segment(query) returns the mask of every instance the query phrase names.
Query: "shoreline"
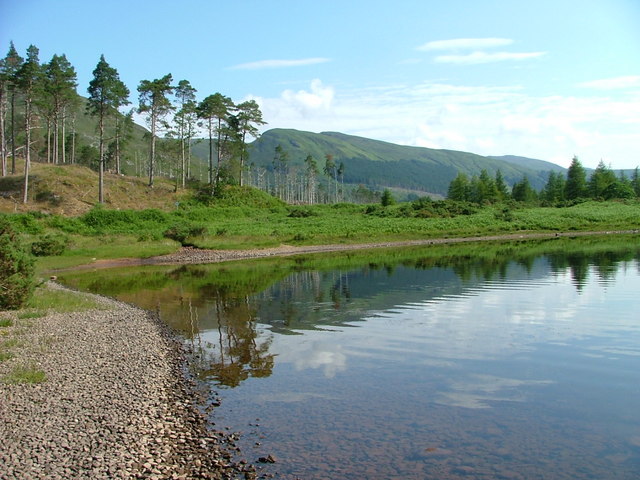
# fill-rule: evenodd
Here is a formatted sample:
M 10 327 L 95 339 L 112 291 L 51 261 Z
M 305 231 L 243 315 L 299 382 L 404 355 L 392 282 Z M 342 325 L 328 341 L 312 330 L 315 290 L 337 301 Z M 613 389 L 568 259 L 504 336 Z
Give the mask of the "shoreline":
M 238 260 L 245 260 L 272 257 L 278 257 L 318 253 L 325 253 L 382 248 L 395 248 L 463 243 L 491 241 L 529 240 L 574 237 L 633 234 L 639 234 L 639 229 L 628 230 L 584 231 L 502 234 L 466 237 L 442 237 L 416 240 L 347 244 L 334 244 L 301 246 L 283 245 L 260 249 L 226 250 L 202 249 L 191 247 L 182 247 L 176 252 L 166 255 L 144 258 L 99 259 L 89 264 L 54 271 L 94 269 L 132 266 L 198 264 L 217 263 Z
M 81 293 L 95 300 L 101 308 L 72 313 L 50 313 L 40 318 L 20 319 L 16 312 L 0 312 L 2 318 L 9 317 L 13 322 L 0 340 L 14 336 L 20 344 L 13 348 L 14 357 L 0 363 L 0 378 L 16 365 L 29 365 L 45 372 L 45 382 L 30 384 L 8 384 L 0 381 L 0 439 L 0 462 L 3 466 L 3 479 L 162 479 L 214 479 L 255 478 L 256 468 L 243 460 L 236 462 L 238 451 L 232 433 L 212 430 L 200 408 L 202 396 L 185 371 L 187 348 L 154 313 L 102 296 Z M 47 288 L 71 291 L 50 281 Z

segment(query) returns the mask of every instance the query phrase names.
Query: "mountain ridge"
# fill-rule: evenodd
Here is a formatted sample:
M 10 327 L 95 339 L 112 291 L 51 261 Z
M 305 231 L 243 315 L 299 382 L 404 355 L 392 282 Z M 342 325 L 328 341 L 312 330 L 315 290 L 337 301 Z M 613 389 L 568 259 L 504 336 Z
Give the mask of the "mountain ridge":
M 304 169 L 304 159 L 309 155 L 313 156 L 322 172 L 326 154 L 331 154 L 337 164 L 344 163 L 344 184 L 361 185 L 377 189 L 384 187 L 412 190 L 418 192 L 445 195 L 450 183 L 461 171 L 469 176 L 478 175 L 485 169 L 492 177 L 500 170 L 507 184 L 514 185 L 526 175 L 534 188 L 540 189 L 545 185 L 551 168 L 565 170 L 556 165 L 547 169 L 533 168 L 552 163 L 533 159 L 528 165 L 525 161 L 518 164 L 499 158 L 481 156 L 473 153 L 446 149 L 432 149 L 423 147 L 398 145 L 388 142 L 331 131 L 316 133 L 292 129 L 275 128 L 265 132 L 251 144 L 249 162 L 267 170 L 271 169 L 276 145 L 280 145 L 289 155 L 291 168 Z

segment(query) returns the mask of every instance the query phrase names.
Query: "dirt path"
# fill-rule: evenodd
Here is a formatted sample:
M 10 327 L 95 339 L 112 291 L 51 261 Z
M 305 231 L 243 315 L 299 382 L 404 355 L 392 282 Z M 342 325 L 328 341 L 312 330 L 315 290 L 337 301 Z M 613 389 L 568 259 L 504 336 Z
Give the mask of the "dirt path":
M 520 233 L 483 236 L 448 238 L 438 238 L 404 241 L 354 244 L 339 244 L 300 246 L 282 245 L 278 247 L 259 249 L 235 250 L 208 250 L 189 247 L 184 247 L 175 253 L 143 259 L 137 258 L 105 259 L 98 260 L 90 264 L 74 267 L 73 270 L 105 268 L 146 265 L 202 264 L 207 263 L 215 263 L 236 260 L 316 253 L 358 250 L 382 248 L 397 248 L 415 246 L 435 245 L 490 241 L 502 241 L 592 236 L 603 235 L 638 234 L 639 230 L 618 230 L 614 231 L 560 232 L 546 233 Z

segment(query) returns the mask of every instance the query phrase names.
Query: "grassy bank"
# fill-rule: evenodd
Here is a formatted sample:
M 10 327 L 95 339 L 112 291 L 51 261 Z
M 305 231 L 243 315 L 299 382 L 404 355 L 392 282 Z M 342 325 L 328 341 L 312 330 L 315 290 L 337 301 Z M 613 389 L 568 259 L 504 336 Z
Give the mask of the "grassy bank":
M 248 204 L 238 205 L 235 199 L 209 206 L 196 203 L 186 203 L 169 210 L 115 210 L 95 208 L 80 216 L 68 217 L 38 213 L 11 214 L 7 216 L 26 244 L 45 242 L 62 244 L 63 248 L 53 253 L 43 246 L 37 267 L 42 271 L 88 263 L 96 259 L 132 257 L 143 258 L 174 252 L 182 245 L 211 249 L 247 249 L 271 247 L 283 244 L 299 245 L 349 244 L 521 233 L 624 230 L 640 229 L 640 205 L 638 201 L 612 202 L 586 202 L 562 208 L 546 207 L 527 207 L 512 203 L 480 207 L 452 202 L 414 202 L 390 206 L 345 204 L 305 206 L 287 206 L 276 201 L 253 199 Z

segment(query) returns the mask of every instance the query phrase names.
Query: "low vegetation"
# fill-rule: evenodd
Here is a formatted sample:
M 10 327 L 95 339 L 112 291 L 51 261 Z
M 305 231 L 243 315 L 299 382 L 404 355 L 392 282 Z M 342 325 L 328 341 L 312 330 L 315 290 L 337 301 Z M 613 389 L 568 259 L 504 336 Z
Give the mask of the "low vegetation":
M 0 364 L 4 364 L 0 370 L 0 383 L 13 384 L 34 384 L 46 381 L 46 374 L 32 361 L 25 359 L 25 355 L 20 353 L 26 348 L 31 350 L 37 349 L 38 354 L 44 353 L 49 346 L 50 342 L 41 343 L 36 345 L 27 340 L 30 329 L 43 317 L 52 313 L 65 313 L 106 308 L 84 293 L 53 289 L 46 285 L 36 287 L 30 298 L 22 304 L 21 309 L 17 312 L 0 312 Z
M 48 202 L 33 205 L 34 211 L 0 214 L 0 223 L 4 233 L 0 242 L 6 252 L 3 257 L 7 263 L 0 275 L 3 287 L 0 309 L 23 307 L 39 275 L 47 271 L 91 263 L 96 260 L 129 257 L 143 258 L 171 253 L 183 246 L 213 249 L 240 249 L 272 247 L 282 245 L 347 244 L 400 241 L 446 237 L 478 236 L 504 234 L 571 231 L 631 230 L 640 228 L 640 205 L 637 197 L 604 201 L 603 197 L 560 199 L 556 201 L 519 201 L 504 196 L 481 201 L 419 198 L 409 202 L 397 202 L 390 191 L 375 203 L 361 205 L 349 203 L 289 205 L 265 192 L 253 188 L 227 185 L 217 189 L 213 196 L 207 187 L 185 190 L 179 197 L 168 195 L 169 201 L 159 202 L 155 194 L 147 195 L 148 187 L 127 177 L 115 179 L 130 187 L 121 197 L 113 196 L 110 205 L 95 204 L 75 214 L 47 208 Z M 75 195 L 87 181 L 80 166 L 33 166 L 36 174 L 43 168 L 51 185 L 65 183 L 70 195 Z M 109 192 L 117 192 L 116 184 L 112 184 Z

